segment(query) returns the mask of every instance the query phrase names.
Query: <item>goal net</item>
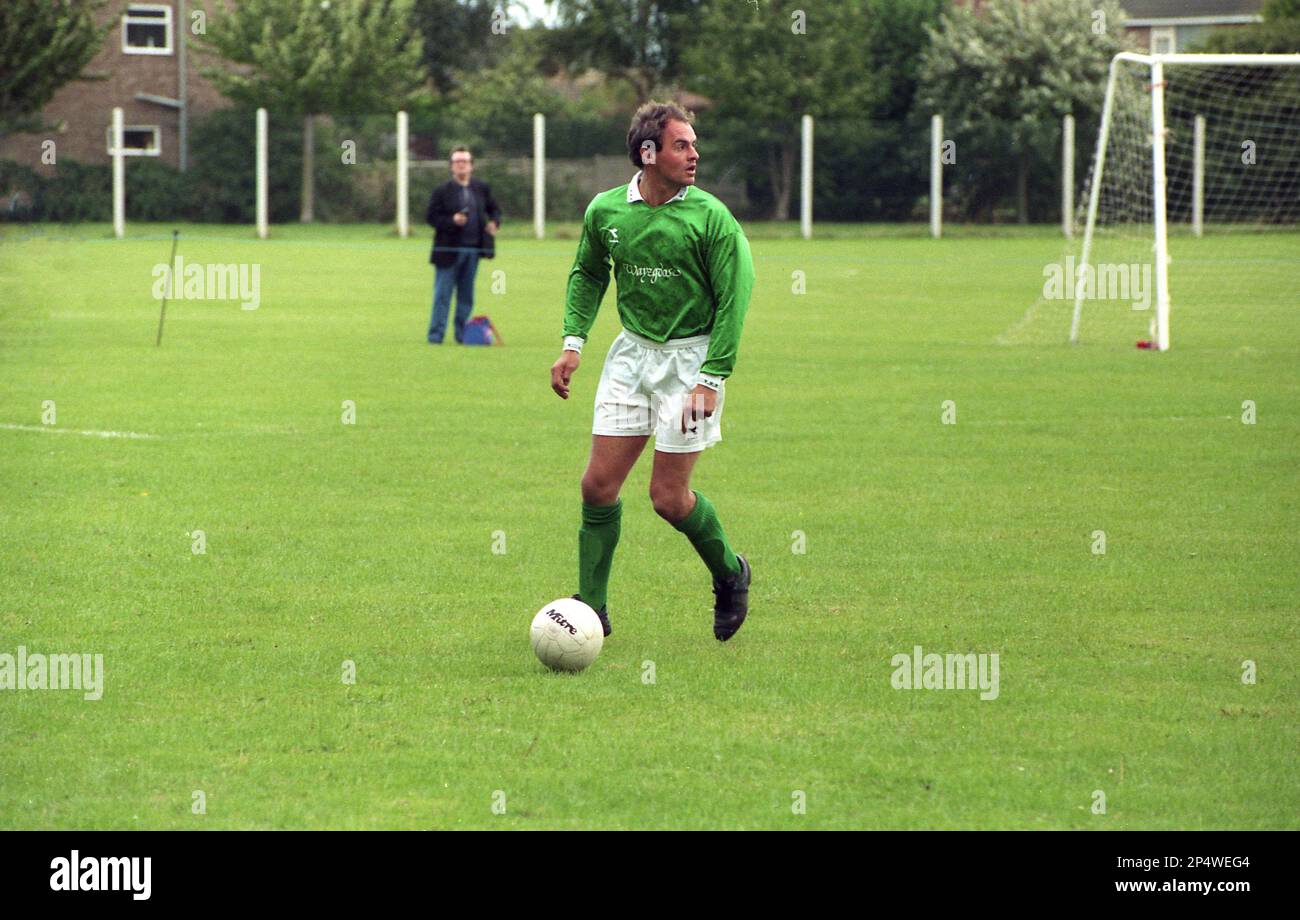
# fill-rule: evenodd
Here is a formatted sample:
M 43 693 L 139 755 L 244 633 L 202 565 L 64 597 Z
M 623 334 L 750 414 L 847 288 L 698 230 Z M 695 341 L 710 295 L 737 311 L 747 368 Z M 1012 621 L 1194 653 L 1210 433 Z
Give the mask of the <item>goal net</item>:
M 1064 314 L 1068 312 L 1069 341 L 1168 349 L 1176 326 L 1181 341 L 1217 346 L 1293 329 L 1300 274 L 1300 55 L 1194 54 L 1146 55 L 1124 52 L 1112 60 L 1093 165 L 1079 205 L 1073 242 L 1058 265 L 1045 270 L 1042 298 L 1018 333 L 1044 332 L 1047 325 L 1064 337 Z

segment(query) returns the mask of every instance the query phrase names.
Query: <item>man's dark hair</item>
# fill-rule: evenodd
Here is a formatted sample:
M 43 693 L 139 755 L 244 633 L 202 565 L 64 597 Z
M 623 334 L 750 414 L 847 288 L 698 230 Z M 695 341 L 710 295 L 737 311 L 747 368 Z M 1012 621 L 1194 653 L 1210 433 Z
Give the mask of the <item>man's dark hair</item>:
M 449 155 L 449 163 L 456 153 L 462 152 L 469 153 L 472 161 L 472 153 L 467 145 L 458 145 L 453 147 Z
M 633 164 L 639 167 L 644 166 L 641 159 L 641 146 L 647 140 L 653 140 L 657 150 L 662 148 L 662 136 L 667 121 L 676 120 L 691 124 L 695 115 L 675 102 L 662 103 L 651 101 L 641 105 L 633 116 L 627 137 L 628 153 Z

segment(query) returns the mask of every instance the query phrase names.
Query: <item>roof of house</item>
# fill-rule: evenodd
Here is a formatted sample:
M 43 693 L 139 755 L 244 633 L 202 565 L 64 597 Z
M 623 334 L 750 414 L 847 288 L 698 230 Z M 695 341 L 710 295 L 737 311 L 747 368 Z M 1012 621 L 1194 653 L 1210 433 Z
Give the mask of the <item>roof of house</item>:
M 1120 0 L 1120 4 L 1130 19 L 1144 20 L 1149 19 L 1172 19 L 1194 17 L 1239 17 L 1243 15 L 1258 15 L 1265 0 Z

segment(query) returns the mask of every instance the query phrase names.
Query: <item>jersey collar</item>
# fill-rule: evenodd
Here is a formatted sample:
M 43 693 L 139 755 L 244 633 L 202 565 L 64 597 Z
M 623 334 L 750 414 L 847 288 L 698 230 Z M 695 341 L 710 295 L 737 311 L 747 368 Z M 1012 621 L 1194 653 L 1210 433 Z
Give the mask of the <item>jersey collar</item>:
M 627 190 L 627 203 L 632 203 L 639 202 L 644 200 L 640 194 L 638 184 L 643 172 L 644 171 L 638 171 L 629 184 Z M 671 198 L 666 203 L 685 199 L 690 187 L 687 184 L 680 187 L 678 193 Z

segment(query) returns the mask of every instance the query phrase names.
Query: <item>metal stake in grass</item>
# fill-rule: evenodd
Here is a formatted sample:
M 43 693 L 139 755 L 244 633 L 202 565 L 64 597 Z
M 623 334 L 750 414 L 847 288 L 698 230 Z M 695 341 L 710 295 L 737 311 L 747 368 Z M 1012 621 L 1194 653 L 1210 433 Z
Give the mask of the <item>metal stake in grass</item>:
M 170 258 L 167 264 L 167 271 L 168 283 L 164 290 L 164 295 L 162 299 L 156 345 L 160 346 L 162 337 L 166 303 L 168 294 L 174 282 L 173 276 L 178 236 L 178 230 L 173 229 L 173 244 Z

